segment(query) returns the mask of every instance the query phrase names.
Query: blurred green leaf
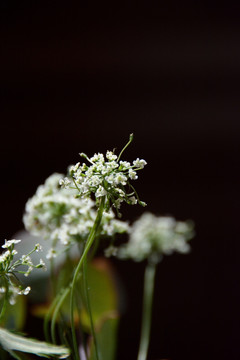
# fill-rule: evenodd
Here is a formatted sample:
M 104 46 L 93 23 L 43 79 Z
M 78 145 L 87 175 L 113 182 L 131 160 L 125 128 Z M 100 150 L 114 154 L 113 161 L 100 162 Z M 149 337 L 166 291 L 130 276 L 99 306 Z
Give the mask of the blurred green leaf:
M 119 323 L 118 317 L 114 318 L 114 317 L 106 319 L 96 331 L 96 335 L 99 352 L 99 356 L 100 360 L 113 360 L 115 357 L 117 338 L 118 323 Z M 90 360 L 96 360 L 95 350 L 94 347 L 93 341 L 91 338 L 90 347 Z
M 89 291 L 89 296 L 91 305 L 93 320 L 96 328 L 101 325 L 104 319 L 108 318 L 109 316 L 112 317 L 112 314 L 117 315 L 118 311 L 118 306 L 117 291 L 112 267 L 109 261 L 103 258 L 99 258 L 88 264 L 87 269 L 87 275 Z M 84 326 L 88 329 L 90 329 L 90 321 L 86 311 L 86 307 L 82 311 L 81 316 L 81 320 Z M 81 286 L 82 298 L 85 305 L 86 302 L 82 284 Z
M 10 330 L 21 330 L 24 326 L 26 318 L 27 302 L 27 300 L 25 296 L 18 296 L 16 300 L 16 304 L 11 306 L 8 302 L 5 314 L 1 322 L 0 321 L 0 326 L 1 326 Z
M 35 354 L 36 355 L 49 358 L 53 356 L 57 356 L 60 360 L 66 358 L 70 355 L 70 351 L 66 347 L 53 345 L 45 342 L 40 341 L 33 339 L 26 338 L 22 336 L 12 333 L 6 329 L 0 328 L 0 343 L 3 348 L 7 351 L 11 353 L 13 351 L 17 351 Z

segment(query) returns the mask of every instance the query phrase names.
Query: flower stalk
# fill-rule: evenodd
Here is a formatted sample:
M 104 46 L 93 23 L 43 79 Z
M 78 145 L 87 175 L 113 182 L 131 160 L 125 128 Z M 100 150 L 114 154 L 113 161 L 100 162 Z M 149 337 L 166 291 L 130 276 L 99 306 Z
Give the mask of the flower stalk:
M 151 327 L 152 305 L 153 301 L 154 287 L 156 268 L 156 262 L 148 262 L 145 270 L 144 279 L 143 305 L 142 312 L 142 319 L 141 332 L 139 349 L 138 356 L 137 360 L 146 360 L 149 346 L 150 333 Z
M 79 273 L 82 270 L 83 264 L 87 257 L 89 251 L 93 243 L 101 223 L 105 202 L 105 197 L 101 197 L 100 203 L 96 218 L 94 224 L 87 240 L 85 248 L 74 273 L 73 280 L 71 285 L 70 300 L 70 311 L 71 327 L 73 343 L 74 351 L 77 360 L 80 360 L 75 329 L 74 322 L 74 292 Z

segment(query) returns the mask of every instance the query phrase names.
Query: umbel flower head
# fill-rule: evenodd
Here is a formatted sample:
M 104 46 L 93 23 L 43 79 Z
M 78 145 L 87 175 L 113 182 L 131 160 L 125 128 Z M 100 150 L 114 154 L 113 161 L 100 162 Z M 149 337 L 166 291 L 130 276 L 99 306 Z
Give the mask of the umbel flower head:
M 63 246 L 63 250 L 65 250 L 74 243 L 86 240 L 87 237 L 94 223 L 96 216 L 95 202 L 90 197 L 82 198 L 76 197 L 77 193 L 77 189 L 64 189 L 59 186 L 59 182 L 64 175 L 55 173 L 45 180 L 44 184 L 39 186 L 34 196 L 27 202 L 23 219 L 24 224 L 26 229 L 34 235 L 50 240 L 55 246 L 57 242 Z M 99 232 L 99 236 L 112 236 L 118 233 L 122 233 L 128 231 L 129 227 L 127 222 L 117 220 L 113 211 L 110 209 L 104 212 Z M 57 255 L 54 245 L 46 257 L 51 258 Z
M 145 160 L 137 158 L 132 164 L 129 162 L 120 160 L 122 153 L 133 140 L 133 135 L 131 134 L 128 142 L 118 156 L 113 151 L 107 151 L 105 156 L 101 153 L 96 154 L 90 158 L 84 153 L 79 154 L 91 164 L 89 165 L 79 162 L 75 165 L 70 167 L 69 172 L 69 177 L 66 177 L 60 180 L 60 185 L 65 188 L 73 188 L 77 189 L 79 197 L 88 197 L 92 194 L 94 195 L 97 203 L 98 204 L 100 198 L 105 197 L 107 198 L 107 204 L 110 208 L 111 204 L 118 210 L 122 202 L 125 202 L 132 205 L 138 203 L 143 206 L 147 205 L 140 200 L 134 188 L 131 183 L 132 180 L 136 180 L 138 177 L 137 172 L 142 169 L 147 164 Z
M 45 270 L 45 264 L 41 258 L 39 264 L 33 264 L 30 255 L 34 252 L 38 252 L 41 250 L 41 246 L 38 244 L 36 244 L 33 250 L 26 255 L 22 255 L 20 259 L 16 260 L 14 258 L 18 253 L 16 249 L 15 250 L 15 245 L 21 242 L 21 240 L 14 240 L 6 240 L 2 248 L 6 249 L 0 256 L 0 300 L 2 297 L 6 298 L 11 305 L 14 305 L 16 301 L 16 297 L 19 295 L 27 295 L 31 289 L 28 285 L 25 289 L 18 280 L 17 274 L 23 274 L 27 277 L 31 273 L 34 268 L 37 269 L 41 268 Z
M 128 243 L 120 248 L 118 254 L 119 258 L 130 258 L 136 261 L 141 261 L 147 259 L 154 262 L 159 262 L 164 254 L 167 255 L 171 254 L 175 251 L 182 253 L 187 253 L 191 249 L 187 242 L 194 236 L 193 225 L 191 221 L 184 222 L 180 221 L 176 221 L 173 217 L 166 217 L 156 216 L 146 211 L 138 220 L 134 222 L 130 230 L 130 237 Z

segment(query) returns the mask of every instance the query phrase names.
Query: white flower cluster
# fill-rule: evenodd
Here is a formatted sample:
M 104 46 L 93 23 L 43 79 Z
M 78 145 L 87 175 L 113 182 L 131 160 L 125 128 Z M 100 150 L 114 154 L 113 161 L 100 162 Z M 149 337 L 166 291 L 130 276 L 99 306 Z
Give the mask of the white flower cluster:
M 76 188 L 80 197 L 88 197 L 93 193 L 97 201 L 102 197 L 106 196 L 109 204 L 113 204 L 117 210 L 119 209 L 122 202 L 125 202 L 132 205 L 138 203 L 145 207 L 145 203 L 140 201 L 134 188 L 130 183 L 130 180 L 135 180 L 138 178 L 137 171 L 143 169 L 146 164 L 146 161 L 138 158 L 132 163 L 125 161 L 121 161 L 112 151 L 107 151 L 106 157 L 101 153 L 96 154 L 89 159 L 84 153 L 80 154 L 80 155 L 88 160 L 91 165 L 87 166 L 84 162 L 82 165 L 79 161 L 76 165 L 70 167 L 69 174 L 71 176 L 60 179 L 59 184 L 64 188 Z M 126 185 L 131 190 L 128 194 L 126 187 Z
M 63 175 L 55 173 L 48 178 L 43 185 L 39 186 L 34 196 L 27 201 L 25 212 L 23 219 L 25 228 L 34 235 L 40 236 L 50 240 L 55 244 L 59 242 L 67 248 L 73 243 L 81 241 L 86 239 L 94 223 L 96 217 L 95 202 L 89 198 L 76 198 L 77 193 L 76 189 L 64 189 L 59 186 L 59 182 Z M 111 236 L 117 233 L 122 233 L 128 231 L 129 227 L 127 223 L 116 219 L 112 209 L 103 213 L 100 231 L 100 235 Z M 57 254 L 54 246 L 47 255 L 48 259 L 54 258 Z
M 16 274 L 19 273 L 23 274 L 27 277 L 35 267 L 37 269 L 41 268 L 45 269 L 45 264 L 41 258 L 39 264 L 35 265 L 33 263 L 30 256 L 33 252 L 37 252 L 41 251 L 41 246 L 38 244 L 36 244 L 33 250 L 26 255 L 22 255 L 19 260 L 14 260 L 14 256 L 18 254 L 17 250 L 15 249 L 15 245 L 21 242 L 21 240 L 5 240 L 5 242 L 2 246 L 3 249 L 7 249 L 0 255 L 0 297 L 1 299 L 4 295 L 12 306 L 16 303 L 16 297 L 19 295 L 27 295 L 31 289 L 29 285 L 25 288 L 18 282 Z
M 191 239 L 194 235 L 192 222 L 185 222 L 177 221 L 172 217 L 159 217 L 147 212 L 146 211 L 132 226 L 130 232 L 130 238 L 128 243 L 120 248 L 118 254 L 119 258 L 131 258 L 136 261 L 140 261 L 147 259 L 158 262 L 164 254 L 168 255 L 176 251 L 182 253 L 189 253 L 190 247 L 187 241 Z

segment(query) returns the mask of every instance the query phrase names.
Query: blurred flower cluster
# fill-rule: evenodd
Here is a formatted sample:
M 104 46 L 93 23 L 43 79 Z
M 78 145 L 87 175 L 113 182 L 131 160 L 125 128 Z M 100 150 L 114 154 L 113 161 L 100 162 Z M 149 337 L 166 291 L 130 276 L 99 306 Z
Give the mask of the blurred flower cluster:
M 96 211 L 95 202 L 89 197 L 80 198 L 76 197 L 77 193 L 76 189 L 66 189 L 59 186 L 59 183 L 64 175 L 56 173 L 48 178 L 43 185 L 39 186 L 34 196 L 27 201 L 25 212 L 23 219 L 25 228 L 34 235 L 39 236 L 52 241 L 53 247 L 48 254 L 48 258 L 55 257 L 56 253 L 54 249 L 57 243 L 60 242 L 66 250 L 72 244 L 77 242 L 79 243 L 86 240 L 93 225 L 96 217 Z M 100 236 L 112 237 L 117 233 L 129 232 L 129 226 L 127 222 L 116 219 L 113 210 L 108 208 L 108 211 L 104 211 L 99 233 Z
M 146 211 L 138 220 L 133 223 L 130 232 L 129 242 L 120 248 L 118 254 L 119 258 L 129 258 L 138 261 L 148 259 L 155 262 L 159 262 L 162 256 L 171 254 L 175 251 L 182 253 L 186 253 L 190 251 L 190 247 L 188 242 L 194 235 L 193 227 L 195 227 L 191 221 L 185 222 L 177 221 L 172 217 L 166 217 L 156 216 Z

